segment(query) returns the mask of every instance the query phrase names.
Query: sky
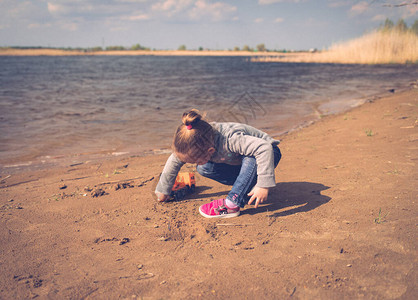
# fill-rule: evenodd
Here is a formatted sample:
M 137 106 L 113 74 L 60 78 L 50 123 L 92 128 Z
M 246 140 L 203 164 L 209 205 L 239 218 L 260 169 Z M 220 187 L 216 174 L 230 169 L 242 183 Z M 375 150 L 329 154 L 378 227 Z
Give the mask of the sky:
M 84 47 L 104 47 L 117 45 L 128 47 L 138 44 L 153 49 L 176 49 L 183 44 L 189 49 L 205 48 L 216 50 L 231 49 L 247 45 L 254 48 L 262 43 L 268 49 L 307 50 L 312 48 L 325 49 L 334 44 L 358 37 L 378 27 L 389 17 L 395 24 L 401 17 L 410 27 L 418 17 L 418 5 L 395 6 L 402 3 L 417 1 L 397 0 L 370 0 L 366 1 L 330 0 L 30 0 L 0 0 L 0 46 Z

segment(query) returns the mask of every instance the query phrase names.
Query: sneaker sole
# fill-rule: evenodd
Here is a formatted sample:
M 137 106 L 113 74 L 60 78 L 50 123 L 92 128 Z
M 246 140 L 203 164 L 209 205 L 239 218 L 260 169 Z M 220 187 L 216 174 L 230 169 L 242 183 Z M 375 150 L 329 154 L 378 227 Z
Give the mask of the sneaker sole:
M 204 213 L 200 210 L 200 208 L 199 207 L 199 212 L 203 217 L 208 218 L 230 218 L 239 216 L 240 212 L 240 211 L 234 213 L 218 215 L 213 215 L 215 216 L 208 215 Z

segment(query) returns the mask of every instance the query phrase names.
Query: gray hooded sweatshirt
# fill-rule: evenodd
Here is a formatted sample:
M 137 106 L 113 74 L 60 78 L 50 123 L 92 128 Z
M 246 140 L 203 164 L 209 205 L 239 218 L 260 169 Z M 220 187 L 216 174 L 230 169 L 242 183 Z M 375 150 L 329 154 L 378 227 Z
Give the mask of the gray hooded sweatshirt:
M 276 184 L 274 170 L 274 157 L 272 145 L 275 146 L 279 144 L 279 141 L 272 138 L 267 134 L 251 126 L 238 123 L 222 123 L 212 122 L 211 124 L 214 130 L 214 147 L 216 151 L 210 159 L 211 162 L 228 164 L 233 165 L 240 165 L 243 157 L 248 156 L 255 157 L 257 165 L 257 175 L 258 177 L 256 186 L 264 188 L 274 187 Z M 184 164 L 173 152 L 168 159 L 163 170 L 155 191 L 166 195 L 170 194 L 178 173 Z

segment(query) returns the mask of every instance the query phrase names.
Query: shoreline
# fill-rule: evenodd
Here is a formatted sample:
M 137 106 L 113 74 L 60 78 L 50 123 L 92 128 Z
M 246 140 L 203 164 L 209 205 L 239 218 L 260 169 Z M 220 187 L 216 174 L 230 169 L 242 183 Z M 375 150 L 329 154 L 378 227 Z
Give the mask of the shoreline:
M 0 275 L 0 298 L 135 298 L 214 299 L 271 298 L 280 294 L 283 298 L 318 299 L 357 298 L 416 299 L 418 274 L 416 267 L 417 248 L 416 229 L 418 206 L 417 200 L 418 88 L 411 89 L 374 100 L 340 114 L 326 116 L 313 124 L 283 136 L 280 146 L 283 156 L 275 173 L 277 186 L 270 190 L 269 201 L 256 209 L 248 205 L 236 219 L 203 219 L 198 212 L 199 205 L 228 194 L 229 188 L 197 175 L 197 192 L 178 202 L 160 204 L 155 202 L 153 191 L 168 154 L 145 157 L 128 157 L 37 171 L 25 172 L 0 178 L 0 233 L 3 270 Z M 186 165 L 184 170 L 195 171 L 194 165 Z M 220 282 L 216 274 L 223 274 L 224 281 Z
M 268 52 L 237 51 L 231 50 L 124 50 L 92 51 L 68 50 L 41 48 L 43 49 L 28 49 L 0 48 L 0 56 L 11 57 L 40 56 L 85 56 L 89 57 L 98 56 L 155 56 L 202 57 L 248 57 L 249 62 L 258 63 L 307 63 L 330 64 L 383 64 L 390 64 L 413 65 L 418 64 L 417 60 L 410 60 L 401 58 L 397 59 L 378 59 L 370 60 L 366 58 L 339 57 L 337 53 L 332 51 L 318 51 Z
M 48 49 L 28 49 L 0 48 L 0 56 L 260 56 L 285 55 L 292 56 L 307 52 L 284 53 L 274 52 L 258 52 L 221 50 L 201 50 L 203 51 L 195 50 L 132 50 L 110 51 L 94 51 L 89 52 L 74 50 Z
M 126 149 L 113 149 L 108 151 L 104 151 L 88 153 L 74 153 L 65 155 L 51 156 L 46 154 L 31 160 L 17 161 L 13 161 L 13 163 L 3 165 L 0 169 L 0 176 L 6 174 L 15 174 L 29 171 L 39 171 L 52 168 L 60 168 L 68 166 L 78 165 L 88 163 L 99 163 L 104 161 L 138 157 L 146 157 L 164 154 L 171 153 L 170 147 L 164 148 L 149 147 L 151 148 L 140 152 L 133 152 Z M 344 114 L 367 103 L 393 95 L 387 91 L 383 91 L 373 95 L 356 98 L 344 101 L 351 104 L 346 104 L 336 110 L 330 112 L 326 106 L 333 102 L 328 100 L 321 101 L 316 104 L 311 118 L 307 120 L 302 120 L 298 123 L 284 130 L 278 134 L 273 134 L 267 130 L 265 131 L 276 139 L 280 139 L 289 134 L 296 132 L 313 125 L 324 117 Z M 395 92 L 403 93 L 409 90 L 410 88 L 405 87 Z

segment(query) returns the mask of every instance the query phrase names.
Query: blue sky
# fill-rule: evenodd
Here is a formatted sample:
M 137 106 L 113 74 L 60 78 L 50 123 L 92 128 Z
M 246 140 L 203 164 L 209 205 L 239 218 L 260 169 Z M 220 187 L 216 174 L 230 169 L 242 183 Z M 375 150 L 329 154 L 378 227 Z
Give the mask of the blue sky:
M 409 26 L 418 18 L 418 5 L 410 5 L 397 7 L 393 5 L 414 1 L 382 0 L 357 1 L 339 0 L 30 0 L 0 0 L 0 46 L 90 47 L 118 45 L 129 47 L 138 43 L 147 47 L 159 49 L 175 49 L 184 44 L 189 49 L 196 49 L 200 47 L 214 49 L 231 49 L 236 46 L 241 47 L 245 45 L 253 47 L 263 42 L 268 49 L 285 49 L 300 50 L 313 48 L 324 49 L 335 43 L 358 37 L 382 24 L 387 17 L 395 22 L 402 17 Z

